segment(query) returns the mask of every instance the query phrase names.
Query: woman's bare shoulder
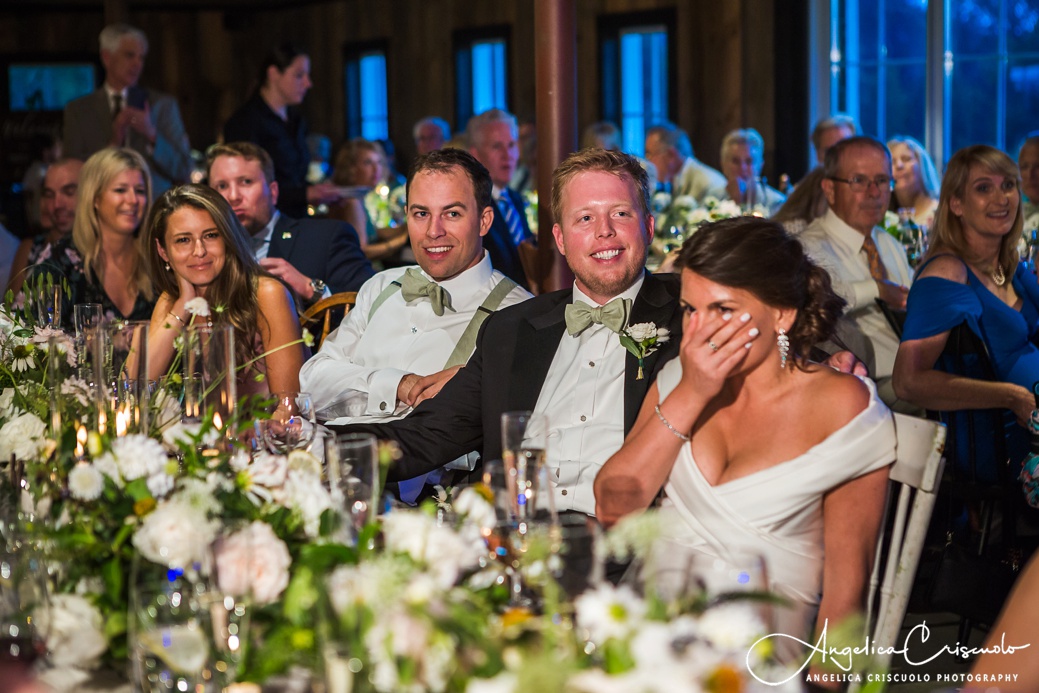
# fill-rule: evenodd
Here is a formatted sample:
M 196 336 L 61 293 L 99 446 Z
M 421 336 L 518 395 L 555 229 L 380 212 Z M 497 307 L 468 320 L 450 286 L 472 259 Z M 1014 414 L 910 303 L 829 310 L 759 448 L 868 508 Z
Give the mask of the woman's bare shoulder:
M 812 416 L 828 433 L 841 428 L 869 406 L 871 397 L 869 388 L 859 377 L 839 372 L 831 368 L 821 366 L 805 374 L 801 391 L 802 401 L 807 403 L 812 412 Z M 819 406 L 819 402 L 826 402 L 824 407 Z
M 956 256 L 949 254 L 938 255 L 928 262 L 917 278 L 934 277 L 942 278 L 962 284 L 966 283 L 967 279 L 967 269 L 963 260 Z
M 258 300 L 262 303 L 268 300 L 284 300 L 287 296 L 291 298 L 288 288 L 279 280 L 273 277 L 265 276 L 260 276 L 257 280 L 257 286 L 256 290 Z

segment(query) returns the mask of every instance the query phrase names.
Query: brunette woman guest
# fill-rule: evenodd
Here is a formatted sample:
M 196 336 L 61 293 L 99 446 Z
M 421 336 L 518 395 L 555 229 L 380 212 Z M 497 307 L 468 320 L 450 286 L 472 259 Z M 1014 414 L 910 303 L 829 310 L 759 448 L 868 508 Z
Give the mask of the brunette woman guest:
M 327 183 L 308 185 L 306 180 L 310 158 L 306 140 L 308 127 L 298 108 L 312 84 L 310 77 L 310 58 L 305 52 L 289 43 L 281 43 L 267 55 L 260 70 L 258 88 L 249 99 L 224 125 L 224 142 L 249 141 L 263 147 L 274 161 L 276 179 L 280 189 L 278 204 L 279 209 L 290 216 L 300 218 L 307 217 L 307 204 L 331 204 L 341 199 L 335 186 Z
M 149 336 L 149 377 L 159 377 L 168 369 L 174 354 L 174 340 L 187 326 L 211 320 L 215 324 L 230 324 L 234 327 L 236 363 L 240 369 L 238 381 L 239 394 L 295 391 L 299 389 L 299 372 L 306 357 L 305 348 L 300 342 L 301 330 L 293 302 L 286 287 L 259 267 L 249 247 L 248 235 L 223 197 L 207 185 L 186 185 L 169 190 L 157 202 L 147 223 L 148 263 L 160 294 L 152 315 Z M 203 297 L 210 306 L 210 317 L 202 317 L 189 312 L 186 303 L 197 297 Z M 241 368 L 262 354 L 250 367 Z

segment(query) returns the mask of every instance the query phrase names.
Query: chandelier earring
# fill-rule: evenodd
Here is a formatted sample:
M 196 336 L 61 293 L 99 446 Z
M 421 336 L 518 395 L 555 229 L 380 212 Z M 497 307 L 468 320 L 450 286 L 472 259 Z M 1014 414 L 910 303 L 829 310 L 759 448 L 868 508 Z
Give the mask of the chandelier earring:
M 170 271 L 171 269 L 171 267 L 169 263 L 167 261 L 165 264 L 165 269 L 166 271 Z
M 781 328 L 778 330 L 777 341 L 777 345 L 780 356 L 780 368 L 785 369 L 787 364 L 790 347 L 790 341 L 785 329 Z

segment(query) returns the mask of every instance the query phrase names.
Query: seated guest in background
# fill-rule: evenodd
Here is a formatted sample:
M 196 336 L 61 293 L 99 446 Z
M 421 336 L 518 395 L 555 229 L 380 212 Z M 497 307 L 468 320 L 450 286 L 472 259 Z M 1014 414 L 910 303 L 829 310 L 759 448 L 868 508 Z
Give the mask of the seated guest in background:
M 839 141 L 827 150 L 822 187 L 830 208 L 826 215 L 814 221 L 799 237 L 813 260 L 829 272 L 837 294 L 847 302 L 847 321 L 871 343 L 875 355 L 869 373 L 877 380 L 881 397 L 890 406 L 896 406 L 897 400 L 889 382 L 899 339 L 876 302 L 878 297 L 895 310 L 903 310 L 912 276 L 903 246 L 879 226 L 888 207 L 892 188 L 891 161 L 887 148 L 876 139 L 860 136 Z
M 887 145 L 892 157 L 895 186 L 890 205 L 893 212 L 902 209 L 910 209 L 912 219 L 917 226 L 930 228 L 938 205 L 938 197 L 941 181 L 931 157 L 918 141 L 908 136 L 895 136 L 888 141 Z
M 518 145 L 519 155 L 518 164 L 513 174 L 508 187 L 512 190 L 522 195 L 526 195 L 537 189 L 537 139 L 535 123 L 527 122 L 518 127 Z
M 730 132 L 724 137 L 721 148 L 721 157 L 722 171 L 727 181 L 726 185 L 710 190 L 707 194 L 721 200 L 732 200 L 745 209 L 752 210 L 758 207 L 765 208 L 767 217 L 773 215 L 786 199 L 779 191 L 767 185 L 761 177 L 763 162 L 764 143 L 761 135 L 754 129 L 737 129 Z
M 489 231 L 493 218 L 490 178 L 485 168 L 465 151 L 446 148 L 418 158 L 408 180 L 408 230 L 419 267 L 395 268 L 379 273 L 362 287 L 355 305 L 338 328 L 326 338 L 319 353 L 305 363 L 300 376 L 303 389 L 310 393 L 319 416 L 341 425 L 353 421 L 390 421 L 406 415 L 414 406 L 435 395 L 471 356 L 481 323 L 497 310 L 530 298 L 530 294 L 493 268 L 480 239 Z M 423 486 L 420 479 L 407 495 L 402 487 L 402 497 L 412 502 Z
M 854 118 L 850 115 L 838 113 L 823 118 L 817 122 L 811 134 L 811 139 L 816 156 L 817 166 L 823 166 L 825 159 L 825 155 L 829 148 L 841 140 L 853 137 L 858 134 L 858 129 Z
M 621 133 L 619 129 L 614 123 L 607 121 L 598 121 L 587 126 L 582 133 L 580 144 L 580 148 L 597 147 L 617 151 L 623 151 L 621 144 Z M 647 171 L 650 191 L 655 191 L 658 186 L 656 167 L 646 159 L 640 158 L 640 162 Z
M 650 128 L 646 134 L 645 145 L 646 159 L 654 165 L 660 183 L 669 185 L 672 197 L 689 196 L 699 203 L 703 201 L 710 189 L 724 188 L 727 179 L 721 173 L 697 160 L 694 155 L 688 135 L 672 123 L 662 123 Z
M 908 312 L 894 371 L 894 388 L 901 398 L 931 410 L 948 411 L 971 409 L 1011 409 L 1023 427 L 1027 423 L 1035 404 L 1030 388 L 1039 378 L 1039 350 L 1031 340 L 1039 330 L 1039 287 L 1033 274 L 1018 260 L 1017 245 L 1023 222 L 1017 167 L 1007 155 L 991 147 L 978 145 L 959 150 L 948 163 L 928 250 L 909 295 Z M 994 382 L 941 372 L 936 367 L 952 329 L 963 323 L 985 343 L 997 378 Z M 1013 459 L 1018 462 L 1027 451 L 1025 430 L 1021 429 L 1011 438 Z
M 69 236 L 72 232 L 80 172 L 84 163 L 77 159 L 62 159 L 49 166 L 43 180 L 40 203 L 40 218 L 45 232 L 21 241 L 13 261 L 7 289 L 17 292 L 21 288 L 26 276 L 26 269 L 37 262 L 44 249 L 49 245 Z
M 501 459 L 500 415 L 505 411 L 532 410 L 547 416 L 553 441 L 546 462 L 552 473 L 556 507 L 560 510 L 594 514 L 592 482 L 603 461 L 618 449 L 658 368 L 677 352 L 677 338 L 673 338 L 643 360 L 644 378 L 638 378 L 639 361 L 622 347 L 617 333 L 629 324 L 650 322 L 677 335 L 680 325 L 676 280 L 670 275 L 647 275 L 644 269 L 647 245 L 653 230 L 645 171 L 633 156 L 599 149 L 586 149 L 570 155 L 553 173 L 553 235 L 576 278 L 572 288 L 541 295 L 488 316 L 472 356 L 436 397 L 423 402 L 405 419 L 385 424 L 354 424 L 339 430 L 371 432 L 400 442 L 405 455 L 388 470 L 391 481 L 407 479 L 429 472 L 476 449 L 484 460 Z
M 366 198 L 348 197 L 341 200 L 330 209 L 330 217 L 349 222 L 357 230 L 366 256 L 373 261 L 386 260 L 396 256 L 408 244 L 408 234 L 404 227 L 391 227 L 377 228 L 370 216 L 365 202 Z M 337 154 L 333 174 L 333 182 L 340 186 L 356 186 L 374 189 L 367 195 L 376 195 L 374 188 L 384 183 L 386 172 L 382 148 L 378 143 L 362 138 L 354 138 L 342 146 Z
M 299 370 L 306 358 L 303 343 L 284 346 L 301 339 L 301 331 L 297 314 L 288 291 L 282 283 L 262 269 L 253 257 L 248 235 L 229 205 L 215 190 L 203 185 L 185 185 L 169 191 L 158 200 L 149 218 L 146 235 L 149 267 L 160 295 L 151 318 L 148 345 L 150 377 L 160 378 L 168 369 L 174 354 L 174 340 L 187 326 L 204 321 L 232 325 L 234 330 L 236 364 L 239 368 L 238 394 L 299 391 Z M 187 311 L 186 303 L 196 297 L 203 297 L 212 308 L 210 317 L 201 317 Z M 265 357 L 251 364 L 262 353 Z
M 1023 215 L 1026 221 L 1039 213 L 1039 132 L 1029 134 L 1019 149 L 1018 162 L 1024 197 L 1023 204 Z
M 515 117 L 501 109 L 491 109 L 469 119 L 466 130 L 469 152 L 488 169 L 493 185 L 493 196 L 495 201 L 494 220 L 491 229 L 484 237 L 483 243 L 489 254 L 493 266 L 521 286 L 528 288 L 527 280 L 520 259 L 518 247 L 522 241 L 533 238 L 526 218 L 525 204 L 521 195 L 508 187 L 518 163 L 518 127 Z
M 310 133 L 306 139 L 308 150 L 310 157 L 307 178 L 307 183 L 314 184 L 323 182 L 330 177 L 332 169 L 332 146 L 330 138 L 325 135 L 317 133 Z
M 50 228 L 44 226 L 40 208 L 43 182 L 46 172 L 50 166 L 62 158 L 63 146 L 61 139 L 54 131 L 33 133 L 29 140 L 30 152 L 30 161 L 21 182 L 27 228 L 33 233 L 46 232 Z
M 428 116 L 415 123 L 412 132 L 417 155 L 421 156 L 442 148 L 451 136 L 450 126 L 444 119 L 434 116 Z
M 140 227 L 147 214 L 151 198 L 151 185 L 148 166 L 141 154 L 129 148 L 108 148 L 97 152 L 84 163 L 79 176 L 79 187 L 72 234 L 45 249 L 32 273 L 48 274 L 68 281 L 70 290 L 66 315 L 71 315 L 71 307 L 79 303 L 99 303 L 107 320 L 148 320 L 155 304 L 152 278 L 149 274 L 140 237 Z
M 265 149 L 248 142 L 234 142 L 229 144 L 212 146 L 207 153 L 207 173 L 209 185 L 224 197 L 249 235 L 250 249 L 262 268 L 281 280 L 294 291 L 305 306 L 334 293 L 357 290 L 374 272 L 360 248 L 356 232 L 348 225 L 328 220 L 294 219 L 281 213 L 275 208 L 281 188 L 273 178 L 273 164 Z
M 397 170 L 396 150 L 392 140 L 388 138 L 374 140 L 380 147 L 382 154 L 382 175 L 379 182 L 386 185 L 391 189 L 406 185 L 406 177 Z
M 828 209 L 826 197 L 821 184 L 824 177 L 824 171 L 822 166 L 818 166 L 808 173 L 797 185 L 785 201 L 771 218 L 782 224 L 787 232 L 795 235 L 800 233 L 810 224 L 817 219 L 825 215 Z
M 301 218 L 307 215 L 307 204 L 331 204 L 341 199 L 335 185 L 328 183 L 306 184 L 310 158 L 306 141 L 308 125 L 298 109 L 311 85 L 309 56 L 298 48 L 288 43 L 283 43 L 273 49 L 265 58 L 259 73 L 259 87 L 247 101 L 231 117 L 224 126 L 224 142 L 248 141 L 258 145 L 268 152 L 274 164 L 274 179 L 279 185 L 278 209 L 292 217 Z
M 844 303 L 832 290 L 828 274 L 808 259 L 800 243 L 774 222 L 743 216 L 702 227 L 685 245 L 680 256 L 683 329 L 679 356 L 661 369 L 622 448 L 605 463 L 595 480 L 596 516 L 608 526 L 624 515 L 646 509 L 664 488 L 665 535 L 670 540 L 667 554 L 654 558 L 654 570 L 678 569 L 692 552 L 725 557 L 735 550 L 764 556 L 770 589 L 793 602 L 793 608 L 775 608 L 774 631 L 807 640 L 813 621 L 820 629 L 829 618 L 830 628 L 862 609 L 886 493 L 888 465 L 894 460 L 895 435 L 890 412 L 878 398 L 874 384 L 808 361 L 812 345 L 831 338 Z
M 163 192 L 174 184 L 188 181 L 193 167 L 188 139 L 176 100 L 169 95 L 137 86 L 148 49 L 147 37 L 140 30 L 124 24 L 113 24 L 104 28 L 99 36 L 101 60 L 105 70 L 105 81 L 102 88 L 68 103 L 64 112 L 64 156 L 85 159 L 105 147 L 128 147 L 139 153 L 147 162 L 156 194 Z
M 4 287 L 10 282 L 12 275 L 12 266 L 19 248 L 20 243 L 18 238 L 12 234 L 0 223 L 0 281 Z

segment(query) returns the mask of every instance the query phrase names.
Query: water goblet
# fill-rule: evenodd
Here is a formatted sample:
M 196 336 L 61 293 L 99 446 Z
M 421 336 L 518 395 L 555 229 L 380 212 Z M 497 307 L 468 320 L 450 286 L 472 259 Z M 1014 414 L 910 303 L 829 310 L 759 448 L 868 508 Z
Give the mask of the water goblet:
M 286 454 L 296 449 L 303 449 L 310 445 L 314 437 L 316 429 L 314 408 L 309 393 L 299 392 L 281 392 L 272 394 L 274 401 L 270 409 L 271 417 L 263 422 L 263 436 L 269 451 L 279 454 Z

